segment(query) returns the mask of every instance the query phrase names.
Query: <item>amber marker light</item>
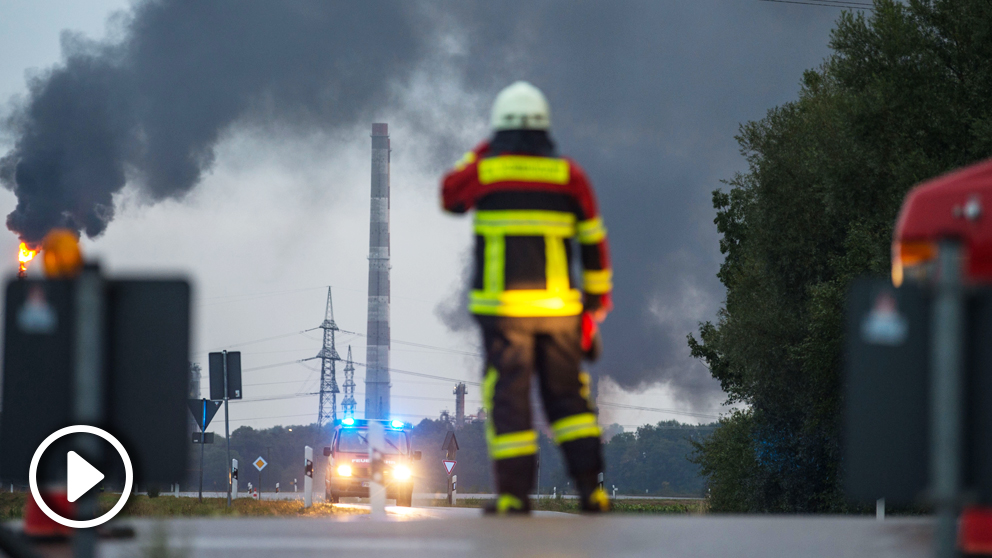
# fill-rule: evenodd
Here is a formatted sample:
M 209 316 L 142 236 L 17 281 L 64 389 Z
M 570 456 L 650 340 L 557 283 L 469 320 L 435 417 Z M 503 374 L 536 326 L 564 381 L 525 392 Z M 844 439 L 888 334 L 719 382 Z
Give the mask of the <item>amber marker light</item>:
M 893 286 L 900 287 L 907 276 L 914 279 L 921 280 L 926 278 L 928 264 L 934 261 L 937 255 L 937 245 L 931 242 L 921 241 L 905 241 L 893 243 L 892 256 L 892 278 Z
M 42 259 L 45 273 L 48 278 L 71 278 L 77 276 L 83 266 L 83 260 L 76 233 L 67 229 L 54 229 L 47 234 L 42 243 Z

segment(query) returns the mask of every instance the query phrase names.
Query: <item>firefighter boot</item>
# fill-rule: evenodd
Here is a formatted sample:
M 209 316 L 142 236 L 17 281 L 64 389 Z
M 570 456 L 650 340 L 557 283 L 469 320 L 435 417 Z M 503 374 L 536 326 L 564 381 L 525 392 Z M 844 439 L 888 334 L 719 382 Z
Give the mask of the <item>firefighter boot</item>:
M 530 508 L 528 499 L 522 499 L 510 494 L 500 494 L 497 499 L 489 502 L 484 506 L 483 510 L 485 515 L 526 515 L 530 513 Z
M 581 511 L 585 513 L 598 513 L 610 511 L 610 502 L 609 497 L 603 488 L 598 485 L 598 473 L 585 473 L 576 476 L 576 482 L 580 495 Z
M 500 494 L 496 500 L 488 503 L 483 509 L 486 515 L 530 514 L 530 504 L 528 496 L 531 490 L 536 466 L 536 460 L 534 454 L 512 458 L 496 460 L 494 465 L 497 489 Z

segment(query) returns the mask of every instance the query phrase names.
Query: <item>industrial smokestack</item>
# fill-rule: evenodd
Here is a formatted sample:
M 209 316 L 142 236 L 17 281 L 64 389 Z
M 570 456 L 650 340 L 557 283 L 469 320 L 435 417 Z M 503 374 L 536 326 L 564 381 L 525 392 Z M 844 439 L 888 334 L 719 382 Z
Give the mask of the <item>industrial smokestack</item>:
M 389 349 L 390 345 L 389 310 L 390 287 L 389 270 L 390 247 L 389 230 L 390 177 L 390 143 L 387 123 L 374 123 L 372 130 L 370 236 L 368 302 L 365 414 L 367 419 L 387 419 L 390 415 Z
M 467 392 L 466 385 L 464 382 L 459 382 L 453 391 L 453 394 L 456 395 L 456 415 L 455 422 L 456 428 L 461 428 L 465 422 L 465 396 Z

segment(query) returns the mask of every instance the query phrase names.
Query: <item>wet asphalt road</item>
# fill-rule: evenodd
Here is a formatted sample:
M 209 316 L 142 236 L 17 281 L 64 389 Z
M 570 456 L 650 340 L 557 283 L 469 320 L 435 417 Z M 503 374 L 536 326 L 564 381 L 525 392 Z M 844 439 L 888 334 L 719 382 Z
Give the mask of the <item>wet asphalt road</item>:
M 136 528 L 137 536 L 131 540 L 101 541 L 98 555 L 105 558 L 142 556 L 255 558 L 272 556 L 317 557 L 395 556 L 404 558 L 570 556 L 665 557 L 707 558 L 726 557 L 769 558 L 922 557 L 930 555 L 931 520 L 924 518 L 891 518 L 880 522 L 871 517 L 818 516 L 658 516 L 613 515 L 594 517 L 547 513 L 526 518 L 482 518 L 474 508 L 389 508 L 385 518 L 356 515 L 327 518 L 223 518 L 212 519 L 120 520 Z M 47 547 L 47 556 L 70 556 L 66 547 Z

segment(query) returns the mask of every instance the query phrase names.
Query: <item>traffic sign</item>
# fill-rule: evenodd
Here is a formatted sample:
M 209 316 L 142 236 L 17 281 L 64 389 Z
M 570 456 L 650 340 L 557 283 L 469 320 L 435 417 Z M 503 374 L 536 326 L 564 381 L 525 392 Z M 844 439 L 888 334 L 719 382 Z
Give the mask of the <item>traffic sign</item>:
M 266 467 L 267 463 L 267 462 L 263 457 L 259 456 L 253 463 L 256 469 L 260 472 Z
M 455 452 L 459 449 L 459 447 L 454 431 L 448 431 L 446 435 L 441 449 L 445 450 L 448 454 L 447 457 L 453 460 Z
M 242 400 L 242 380 L 241 355 L 239 351 L 208 353 L 210 394 L 210 400 L 221 400 L 225 399 L 224 385 L 225 357 L 226 355 L 227 389 L 227 398 L 233 400 Z
M 456 461 L 452 460 L 442 460 L 442 462 L 448 474 L 450 475 L 456 463 Z
M 187 399 L 187 405 L 201 431 L 205 429 L 217 412 L 222 403 L 221 401 L 212 401 L 205 399 Z

